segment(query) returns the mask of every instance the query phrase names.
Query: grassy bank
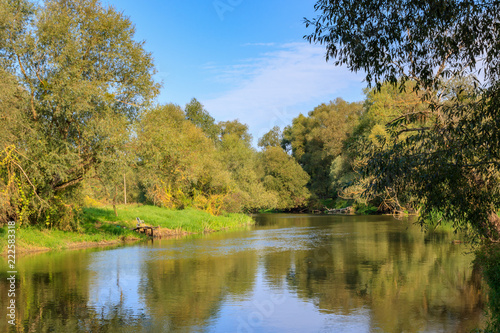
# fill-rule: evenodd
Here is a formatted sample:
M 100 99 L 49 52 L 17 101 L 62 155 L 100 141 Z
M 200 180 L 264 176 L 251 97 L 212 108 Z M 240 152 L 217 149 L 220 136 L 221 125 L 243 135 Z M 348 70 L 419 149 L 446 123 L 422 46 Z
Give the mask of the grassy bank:
M 141 235 L 137 235 L 131 231 L 124 230 L 121 234 L 112 233 L 105 230 L 96 229 L 90 226 L 85 226 L 78 232 L 65 231 L 53 229 L 41 229 L 34 227 L 25 227 L 19 228 L 16 232 L 16 253 L 25 253 L 41 251 L 81 248 L 96 246 L 119 244 L 125 241 L 133 241 L 147 238 Z M 6 227 L 0 230 L 0 243 L 1 253 L 5 255 L 7 246 L 7 236 Z
M 213 216 L 206 212 L 191 208 L 187 208 L 183 210 L 173 210 L 147 205 L 117 205 L 118 216 L 115 216 L 113 209 L 109 206 L 94 208 L 88 208 L 84 209 L 85 216 L 92 221 L 105 222 L 130 228 L 135 227 L 137 217 L 144 221 L 147 225 L 154 226 L 170 230 L 175 233 L 197 233 L 218 231 L 237 227 L 254 223 L 250 216 L 242 214 L 227 214 L 219 216 Z
M 163 235 L 176 235 L 194 233 L 211 232 L 234 228 L 245 225 L 253 224 L 253 220 L 249 216 L 242 214 L 228 214 L 221 216 L 213 216 L 205 212 L 189 208 L 184 210 L 173 210 L 145 205 L 118 205 L 118 216 L 115 216 L 112 206 L 88 208 L 83 209 L 82 221 L 78 231 L 64 231 L 53 229 L 41 229 L 34 227 L 23 227 L 16 230 L 16 253 L 50 250 L 57 250 L 95 246 L 117 244 L 127 241 L 136 241 L 148 238 L 130 230 L 136 226 L 136 218 L 138 217 L 150 226 L 159 226 Z M 7 244 L 7 227 L 0 228 L 0 246 L 2 254 L 6 254 Z

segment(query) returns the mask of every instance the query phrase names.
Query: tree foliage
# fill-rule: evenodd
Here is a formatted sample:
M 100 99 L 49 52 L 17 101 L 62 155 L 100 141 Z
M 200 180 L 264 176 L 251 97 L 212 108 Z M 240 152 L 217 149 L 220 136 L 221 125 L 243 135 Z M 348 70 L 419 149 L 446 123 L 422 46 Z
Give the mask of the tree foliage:
M 145 113 L 139 125 L 137 146 L 141 167 L 142 179 L 148 199 L 155 204 L 171 208 L 183 208 L 208 198 L 214 199 L 229 192 L 230 184 L 230 175 L 214 157 L 216 153 L 214 145 L 204 132 L 190 121 L 185 119 L 185 114 L 179 106 L 169 104 L 154 108 Z
M 258 146 L 262 148 L 271 147 L 280 147 L 283 139 L 283 134 L 279 127 L 280 126 L 274 126 L 271 130 L 264 134 L 258 141 Z
M 306 186 L 309 180 L 309 176 L 294 159 L 285 152 L 281 147 L 273 146 L 267 146 L 262 153 L 261 157 L 265 175 L 263 181 L 265 188 L 269 191 L 276 193 L 278 199 L 276 208 L 285 210 L 290 209 L 299 208 L 307 205 L 307 202 L 310 197 L 310 193 Z
M 242 124 L 237 121 L 223 123 L 221 141 L 218 151 L 218 157 L 220 161 L 231 174 L 233 182 L 233 196 L 231 204 L 232 210 L 240 210 L 249 211 L 261 209 L 276 208 L 278 204 L 277 198 L 275 194 L 266 190 L 262 181 L 262 174 L 257 153 L 250 145 L 251 136 L 247 131 L 247 126 Z
M 314 27 L 314 32 L 304 37 L 311 42 L 317 42 L 326 46 L 326 56 L 335 60 L 335 65 L 345 65 L 353 71 L 365 71 L 367 82 L 380 83 L 387 81 L 395 83 L 402 79 L 416 80 L 421 87 L 440 89 L 444 79 L 461 75 L 464 71 L 476 69 L 478 63 L 484 70 L 486 80 L 492 82 L 498 80 L 499 71 L 500 33 L 499 25 L 498 1 L 481 0 L 477 1 L 466 0 L 394 1 L 387 0 L 371 1 L 334 1 L 320 0 L 314 6 L 319 15 L 314 19 L 305 21 L 306 25 Z
M 215 119 L 211 116 L 201 103 L 194 97 L 185 107 L 186 120 L 187 119 L 194 123 L 198 127 L 202 129 L 205 134 L 214 141 L 216 140 L 220 131 L 219 126 L 215 123 Z
M 128 137 L 129 124 L 137 119 L 142 107 L 150 102 L 158 92 L 158 87 L 153 80 L 154 69 L 151 55 L 142 49 L 143 43 L 134 41 L 134 29 L 127 17 L 110 7 L 106 7 L 96 0 L 77 0 L 71 1 L 49 0 L 40 5 L 26 1 L 2 0 L 0 16 L 1 32 L 0 51 L 1 75 L 7 78 L 2 102 L 9 106 L 7 135 L 2 137 L 1 148 L 6 154 L 8 147 L 14 147 L 19 160 L 18 173 L 23 173 L 22 181 L 32 184 L 34 189 L 31 213 L 27 218 L 33 223 L 45 218 L 50 219 L 51 212 L 58 212 L 54 220 L 62 220 L 69 209 L 73 209 L 79 186 L 91 171 L 120 159 L 120 152 Z
M 224 121 L 219 123 L 220 129 L 220 137 L 222 141 L 226 135 L 234 135 L 237 139 L 243 141 L 247 146 L 251 145 L 252 136 L 248 131 L 248 125 L 242 123 L 237 120 L 231 121 Z
M 332 180 L 332 186 L 336 189 L 338 194 L 345 199 L 352 199 L 363 203 L 370 202 L 378 207 L 380 211 L 393 213 L 407 211 L 416 210 L 414 199 L 407 191 L 400 191 L 399 196 L 395 196 L 395 189 L 389 186 L 377 189 L 369 188 L 370 182 L 373 178 L 373 174 L 363 175 L 363 171 L 367 166 L 373 153 L 377 151 L 389 151 L 395 142 L 403 142 L 409 136 L 405 133 L 400 133 L 397 138 L 392 138 L 391 129 L 386 127 L 387 123 L 394 119 L 400 119 L 429 107 L 410 89 L 405 92 L 390 84 L 386 83 L 378 89 L 374 88 L 365 90 L 364 110 L 350 136 L 344 142 L 344 148 L 340 156 L 334 160 L 330 172 Z M 415 124 L 407 124 L 407 130 L 414 128 Z M 406 84 L 411 85 L 411 81 Z
M 500 221 L 496 213 L 499 207 L 499 160 L 498 155 L 500 139 L 496 127 L 500 118 L 498 104 L 500 35 L 498 1 L 444 1 L 436 0 L 423 2 L 407 1 L 322 1 L 316 3 L 315 8 L 321 14 L 313 20 L 306 20 L 306 25 L 314 27 L 314 32 L 305 37 L 311 42 L 318 42 L 325 45 L 327 58 L 334 58 L 337 65 L 345 64 L 352 71 L 365 71 L 367 81 L 380 87 L 386 80 L 405 90 L 410 79 L 414 84 L 413 91 L 428 106 L 389 121 L 387 125 L 392 141 L 389 148 L 381 147 L 372 157 L 366 171 L 374 175 L 373 188 L 379 190 L 388 187 L 410 192 L 417 196 L 423 206 L 422 219 L 436 209 L 444 211 L 445 218 L 454 221 L 457 228 L 466 228 L 469 222 L 478 233 L 491 239 L 499 239 Z M 462 83 L 466 81 L 472 82 L 472 86 Z M 481 71 L 484 76 L 481 80 L 478 75 Z M 401 135 L 407 136 L 404 140 L 399 140 Z
M 157 205 L 172 208 L 181 208 L 192 206 L 205 210 L 213 214 L 219 214 L 223 212 L 256 211 L 262 209 L 293 209 L 307 204 L 308 192 L 305 186 L 308 178 L 299 165 L 280 148 L 260 155 L 250 144 L 251 137 L 247 126 L 237 121 L 227 121 L 222 124 L 216 146 L 200 127 L 195 125 L 181 108 L 172 104 L 155 107 L 146 112 L 138 125 L 137 149 L 142 183 L 148 200 Z M 271 187 L 270 178 L 275 179 Z
M 325 198 L 331 196 L 331 183 L 329 171 L 332 161 L 340 154 L 343 147 L 343 143 L 350 135 L 357 121 L 363 106 L 359 103 L 349 103 L 339 98 L 328 104 L 322 104 L 309 113 L 308 117 L 301 115 L 293 119 L 292 125 L 285 128 L 283 134 L 283 139 L 282 144 L 285 150 L 291 151 L 293 156 L 310 176 L 309 189 L 321 198 Z

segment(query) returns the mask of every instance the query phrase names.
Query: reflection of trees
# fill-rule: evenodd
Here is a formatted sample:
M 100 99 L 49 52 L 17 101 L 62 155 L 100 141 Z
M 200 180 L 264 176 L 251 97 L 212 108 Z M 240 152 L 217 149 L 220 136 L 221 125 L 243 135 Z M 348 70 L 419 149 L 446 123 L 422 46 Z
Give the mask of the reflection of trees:
M 0 332 L 53 332 L 141 332 L 148 318 L 141 318 L 133 317 L 128 309 L 120 308 L 119 304 L 113 307 L 105 314 L 99 309 L 88 305 L 89 295 L 90 274 L 87 268 L 89 261 L 89 251 L 74 251 L 76 252 L 50 253 L 40 254 L 18 260 L 17 267 L 18 273 L 17 280 L 16 309 L 17 325 L 14 329 L 8 325 L 5 320 L 0 321 Z M 0 291 L 3 295 L 7 295 L 7 285 L 1 280 Z M 8 298 L 1 296 L 0 301 L 0 306 L 6 309 Z
M 121 313 L 123 318 L 130 318 L 143 316 L 147 316 L 147 310 L 142 295 L 140 295 L 139 289 L 145 279 L 147 281 L 147 276 L 143 269 L 144 251 L 137 247 L 127 248 L 128 247 L 110 252 L 102 252 L 93 254 L 87 269 L 91 272 L 91 276 L 88 287 L 89 291 L 88 305 L 91 307 L 98 309 L 100 314 L 105 318 Z
M 155 322 L 155 327 L 168 327 L 169 331 L 196 326 L 203 327 L 209 319 L 215 316 L 224 298 L 229 295 L 233 297 L 244 296 L 252 289 L 257 267 L 257 258 L 255 252 L 251 251 L 241 252 L 224 256 L 212 256 L 201 253 L 193 257 L 183 259 L 156 261 L 147 264 L 147 270 L 148 280 L 147 284 L 142 292 L 147 296 L 148 309 L 154 314 Z
M 297 227 L 301 227 L 310 226 L 312 221 L 310 217 L 305 216 L 286 214 L 268 214 L 266 215 L 258 215 L 253 217 L 257 224 L 262 227 L 271 227 L 275 228 L 282 227 L 288 227 L 292 226 Z M 291 219 L 287 219 L 286 217 L 291 217 Z
M 78 332 L 78 321 L 77 316 L 86 313 L 86 300 L 87 294 L 86 287 L 87 275 L 81 268 L 81 261 L 85 259 L 85 255 L 62 256 L 53 253 L 33 256 L 18 260 L 16 269 L 19 273 L 17 277 L 16 296 L 16 329 L 12 330 L 5 320 L 0 321 L 0 331 L 5 332 L 11 331 L 24 332 L 62 332 L 69 328 L 74 328 L 74 332 Z M 0 301 L 0 306 L 6 309 L 8 298 L 1 296 Z M 2 295 L 7 295 L 6 285 L 0 283 Z
M 20 326 L 17 331 L 36 332 L 58 331 L 64 327 L 77 327 L 78 323 L 75 317 L 75 313 L 80 315 L 86 312 L 86 299 L 87 295 L 86 284 L 87 279 L 86 272 L 80 268 L 85 256 L 81 253 L 70 256 L 65 256 L 57 254 L 45 254 L 19 260 L 18 267 L 18 284 L 16 301 L 17 305 L 17 315 L 22 321 L 22 330 Z
M 211 318 L 215 316 L 222 301 L 229 295 L 234 298 L 243 297 L 251 290 L 256 273 L 258 260 L 255 251 L 242 251 L 235 254 L 215 253 L 211 255 L 201 251 L 187 258 L 147 261 L 140 263 L 142 256 L 132 255 L 125 249 L 115 251 L 106 251 L 89 255 L 88 251 L 80 251 L 69 253 L 49 253 L 24 258 L 18 263 L 17 310 L 18 325 L 12 332 L 138 332 L 182 330 L 194 326 L 203 325 Z M 8 292 L 8 286 L 3 278 L 0 284 L 0 292 L 5 296 Z M 0 332 L 8 332 L 10 328 L 6 321 L 0 321 Z M 0 297 L 0 306 L 6 309 L 8 297 Z M 132 283 L 137 292 L 131 294 L 130 289 Z M 137 260 L 140 269 L 134 266 L 133 260 Z
M 290 289 L 295 289 L 299 297 L 314 301 L 321 311 L 332 312 L 348 315 L 363 307 L 369 307 L 371 311 L 372 328 L 378 328 L 386 332 L 434 330 L 457 331 L 470 331 L 482 316 L 483 302 L 481 287 L 481 280 L 477 272 L 470 267 L 471 257 L 464 255 L 465 247 L 451 244 L 452 237 L 445 234 L 438 237 L 427 237 L 417 228 L 410 227 L 405 233 L 398 224 L 356 222 L 347 224 L 332 224 L 333 238 L 318 238 L 316 249 L 302 251 L 270 253 L 266 255 L 264 260 L 267 278 L 276 283 L 285 277 Z M 446 326 L 458 322 L 458 326 Z
M 270 288 L 287 289 L 305 301 L 316 305 L 319 311 L 344 315 L 358 314 L 361 309 L 369 309 L 372 329 L 386 332 L 439 331 L 468 332 L 482 319 L 483 297 L 478 273 L 470 267 L 471 257 L 463 254 L 465 247 L 451 244 L 452 236 L 445 234 L 423 235 L 417 227 L 406 230 L 398 222 L 388 223 L 385 217 L 364 222 L 362 218 L 342 218 L 323 225 L 329 228 L 313 228 L 325 222 L 320 218 L 307 219 L 302 217 L 283 222 L 283 230 L 271 226 L 249 240 L 245 240 L 246 233 L 225 233 L 210 235 L 205 239 L 182 240 L 152 251 L 153 258 L 144 257 L 149 251 L 138 250 L 142 255 L 133 257 L 131 248 L 89 254 L 87 250 L 68 253 L 51 253 L 22 258 L 18 263 L 17 332 L 112 332 L 187 331 L 208 326 L 217 316 L 222 304 L 242 303 L 254 289 L 257 271 L 261 269 L 265 282 Z M 107 288 L 113 292 L 108 293 L 97 302 L 95 292 Z M 6 280 L 3 276 L 0 285 L 0 295 L 7 295 Z M 6 321 L 0 321 L 0 332 L 9 332 Z M 132 272 L 132 259 L 140 266 L 140 273 Z M 6 309 L 8 298 L 0 296 L 0 306 Z M 299 234 L 287 228 L 291 224 L 300 226 Z M 127 292 L 126 287 L 137 286 L 135 293 Z M 95 267 L 98 258 L 108 258 Z M 118 289 L 123 290 L 123 296 L 114 292 Z M 95 275 L 90 268 L 101 273 Z

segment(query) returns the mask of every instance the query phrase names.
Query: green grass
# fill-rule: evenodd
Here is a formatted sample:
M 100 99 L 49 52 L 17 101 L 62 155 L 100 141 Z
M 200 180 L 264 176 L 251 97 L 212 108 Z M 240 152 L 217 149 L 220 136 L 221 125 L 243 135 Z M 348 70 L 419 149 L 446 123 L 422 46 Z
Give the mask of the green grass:
M 325 199 L 321 199 L 319 200 L 322 210 L 324 206 L 325 207 L 329 209 L 340 209 L 349 207 L 354 205 L 355 201 L 350 199 L 349 200 L 338 197 L 334 199 L 332 198 Z
M 242 214 L 227 214 L 219 216 L 213 216 L 206 212 L 191 208 L 187 208 L 183 210 L 174 210 L 148 205 L 117 205 L 118 216 L 115 216 L 112 207 L 88 208 L 84 209 L 85 218 L 91 221 L 108 222 L 114 223 L 131 228 L 135 227 L 137 216 L 148 225 L 153 226 L 157 226 L 174 230 L 180 230 L 191 233 L 198 233 L 208 231 L 216 231 L 233 228 L 254 223 L 250 216 Z
M 171 210 L 154 206 L 142 205 L 118 205 L 118 217 L 114 215 L 113 207 L 84 208 L 80 226 L 78 231 L 65 231 L 54 229 L 42 229 L 35 227 L 24 227 L 16 229 L 16 252 L 27 252 L 41 250 L 58 250 L 108 244 L 118 244 L 128 240 L 135 240 L 148 239 L 145 235 L 130 230 L 136 226 L 136 218 L 138 217 L 148 225 L 171 229 L 180 234 L 184 232 L 191 233 L 198 233 L 224 230 L 254 223 L 250 216 L 242 214 L 226 214 L 222 216 L 213 216 L 205 212 L 190 208 L 183 210 Z M 7 226 L 0 228 L 0 247 L 2 255 L 7 253 Z
M 425 227 L 430 231 L 441 231 L 450 232 L 455 230 L 454 225 L 453 227 L 453 222 L 448 221 L 443 218 L 443 213 L 439 211 L 432 211 L 430 215 L 425 220 Z
M 86 224 L 78 232 L 57 230 L 58 229 L 42 229 L 35 227 L 23 227 L 16 230 L 16 248 L 17 252 L 29 252 L 41 250 L 59 250 L 80 247 L 84 247 L 93 245 L 119 243 L 125 240 L 136 240 L 146 238 L 145 236 L 136 234 L 131 231 L 123 229 L 121 233 L 110 232 L 108 228 L 99 229 L 92 225 Z M 0 246 L 2 253 L 6 253 L 7 239 L 7 234 L 5 226 L 0 233 Z
M 377 207 L 362 203 L 357 203 L 355 206 L 355 210 L 356 214 L 367 215 L 369 215 L 377 213 L 378 209 Z

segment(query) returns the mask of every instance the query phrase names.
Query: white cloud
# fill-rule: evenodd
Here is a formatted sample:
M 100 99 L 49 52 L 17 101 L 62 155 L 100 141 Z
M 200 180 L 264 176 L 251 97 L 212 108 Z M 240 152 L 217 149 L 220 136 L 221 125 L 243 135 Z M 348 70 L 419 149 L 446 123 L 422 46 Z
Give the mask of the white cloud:
M 363 76 L 350 72 L 346 67 L 337 67 L 330 63 L 326 63 L 324 55 L 325 51 L 324 47 L 302 43 L 293 43 L 276 46 L 274 51 L 265 53 L 257 58 L 241 60 L 238 64 L 221 68 L 210 66 L 213 82 L 230 84 L 233 88 L 226 91 L 214 98 L 202 100 L 207 110 L 218 120 L 238 119 L 242 122 L 248 124 L 255 140 L 275 125 L 282 127 L 291 123 L 292 119 L 300 113 L 306 113 L 321 103 L 325 103 L 337 97 L 341 97 L 349 101 L 360 100 L 363 86 Z

